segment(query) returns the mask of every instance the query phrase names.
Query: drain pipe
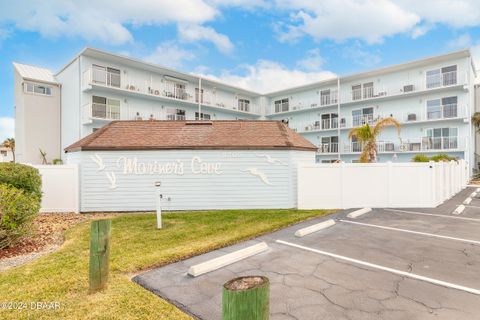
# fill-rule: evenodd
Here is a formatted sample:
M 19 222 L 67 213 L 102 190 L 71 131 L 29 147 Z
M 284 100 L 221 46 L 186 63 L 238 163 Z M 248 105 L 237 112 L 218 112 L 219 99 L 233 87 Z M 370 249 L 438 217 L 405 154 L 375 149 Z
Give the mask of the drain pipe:
M 337 148 L 338 148 L 337 152 L 337 156 L 338 160 L 341 160 L 341 153 L 340 155 L 341 147 L 341 138 L 340 134 L 341 134 L 340 128 L 341 124 L 340 103 L 340 77 L 337 77 L 337 123 L 337 128 L 338 144 Z
M 160 189 L 161 183 L 162 182 L 158 181 L 156 182 L 155 183 L 155 190 L 156 208 L 157 228 L 157 229 L 161 229 L 162 227 L 162 216 L 161 218 L 162 212 L 161 201 L 163 197 L 164 196 L 160 193 L 161 191 Z

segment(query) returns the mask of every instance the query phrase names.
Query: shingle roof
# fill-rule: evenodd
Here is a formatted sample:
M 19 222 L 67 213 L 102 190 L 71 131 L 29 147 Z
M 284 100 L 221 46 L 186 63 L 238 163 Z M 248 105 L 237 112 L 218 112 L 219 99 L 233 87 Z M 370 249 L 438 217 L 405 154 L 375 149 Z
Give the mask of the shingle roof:
M 22 64 L 14 62 L 13 64 L 15 68 L 24 79 L 52 83 L 58 83 L 51 71 L 47 69 L 30 65 Z
M 284 149 L 307 150 L 315 151 L 317 147 L 283 123 L 278 121 L 240 120 L 194 121 L 147 121 L 114 121 L 66 148 L 65 152 L 71 152 L 83 150 L 154 150 L 177 149 Z

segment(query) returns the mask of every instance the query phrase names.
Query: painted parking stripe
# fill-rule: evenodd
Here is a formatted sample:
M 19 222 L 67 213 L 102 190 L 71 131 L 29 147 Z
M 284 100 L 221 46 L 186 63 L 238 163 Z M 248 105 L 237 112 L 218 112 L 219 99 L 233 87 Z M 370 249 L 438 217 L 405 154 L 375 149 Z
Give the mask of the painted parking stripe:
M 365 266 L 370 268 L 384 271 L 418 280 L 449 288 L 471 293 L 476 295 L 480 295 L 480 290 L 463 286 L 448 282 L 427 277 L 408 272 L 403 271 L 396 269 L 379 265 L 356 259 L 351 258 L 328 252 L 304 246 L 288 242 L 281 240 L 276 240 L 277 243 L 283 244 L 288 246 L 297 248 L 333 258 L 336 259 L 346 261 L 355 264 Z
M 363 223 L 354 221 L 346 220 L 338 220 L 345 223 L 347 223 L 354 224 L 363 226 L 372 227 L 388 230 L 403 232 L 420 235 L 427 236 L 444 239 L 458 241 L 463 242 L 480 245 L 480 241 L 473 240 L 453 237 L 447 236 L 428 233 L 398 228 L 384 226 L 372 224 Z
M 453 216 L 447 215 L 436 214 L 420 212 L 411 211 L 394 209 L 382 209 L 385 211 L 397 212 L 411 214 L 427 216 L 442 217 L 440 218 L 455 219 L 460 220 L 471 221 L 480 222 L 480 219 L 464 217 Z M 381 212 L 383 211 L 379 211 L 377 212 Z

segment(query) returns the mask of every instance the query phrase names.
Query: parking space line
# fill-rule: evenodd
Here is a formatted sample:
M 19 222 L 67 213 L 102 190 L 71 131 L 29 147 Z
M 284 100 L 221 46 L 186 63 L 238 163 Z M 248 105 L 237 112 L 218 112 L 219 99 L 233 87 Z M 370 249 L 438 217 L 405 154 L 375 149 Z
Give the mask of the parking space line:
M 480 206 L 476 206 L 469 204 L 471 205 L 465 205 L 465 207 L 473 208 L 480 209 Z
M 454 219 L 460 220 L 471 221 L 480 222 L 480 219 L 464 217 L 452 216 L 448 215 L 436 214 L 420 212 L 411 211 L 394 209 L 389 209 L 385 208 L 384 211 L 388 211 L 404 213 L 411 214 L 428 216 L 441 217 L 441 218 Z
M 427 236 L 444 239 L 458 241 L 463 242 L 480 245 L 480 241 L 466 239 L 453 237 L 434 234 L 404 229 L 384 226 L 372 224 L 363 223 L 354 221 L 346 220 L 338 220 L 345 223 L 347 223 L 354 224 L 364 226 L 371 227 L 388 230 L 408 233 L 420 235 Z
M 403 271 L 379 265 L 356 259 L 351 258 L 320 250 L 288 242 L 281 240 L 276 240 L 277 244 L 278 243 L 308 251 L 340 260 L 347 261 L 354 264 L 365 266 L 370 268 L 384 271 L 422 281 L 449 288 L 471 293 L 476 295 L 480 295 L 480 290 L 463 286 L 448 282 L 427 277 L 408 272 Z

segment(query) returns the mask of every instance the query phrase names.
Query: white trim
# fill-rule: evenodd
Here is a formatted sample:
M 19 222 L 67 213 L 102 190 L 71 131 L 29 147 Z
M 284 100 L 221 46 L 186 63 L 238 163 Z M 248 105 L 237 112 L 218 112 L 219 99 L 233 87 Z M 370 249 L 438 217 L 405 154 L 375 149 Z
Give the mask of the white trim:
M 420 275 L 391 268 L 348 257 L 332 253 L 311 248 L 304 246 L 280 240 L 276 240 L 277 243 L 297 248 L 330 257 L 336 259 L 345 261 L 350 262 L 354 264 L 365 266 L 370 268 L 384 271 L 398 275 L 426 282 L 448 288 L 462 291 L 477 295 L 480 295 L 480 290 L 463 286 L 456 284 L 423 276 Z

